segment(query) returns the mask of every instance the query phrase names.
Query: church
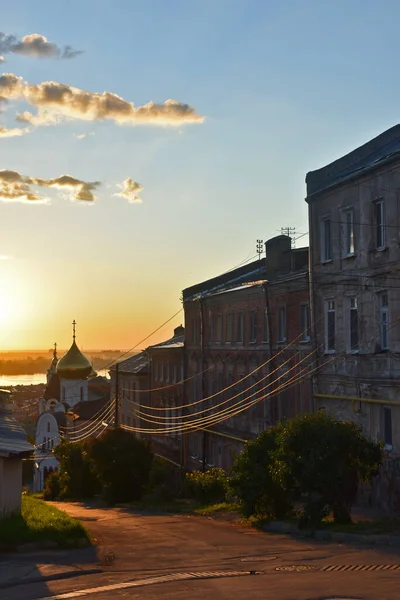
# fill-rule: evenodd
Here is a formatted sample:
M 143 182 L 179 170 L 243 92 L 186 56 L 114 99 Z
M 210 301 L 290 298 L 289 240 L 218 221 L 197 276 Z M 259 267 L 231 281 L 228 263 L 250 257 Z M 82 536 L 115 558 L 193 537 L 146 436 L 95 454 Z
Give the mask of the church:
M 53 450 L 60 442 L 62 437 L 66 437 L 76 429 L 80 429 L 95 415 L 105 409 L 110 400 L 110 384 L 108 379 L 97 375 L 89 359 L 81 352 L 76 343 L 76 322 L 73 321 L 73 339 L 71 347 L 59 361 L 57 355 L 57 344 L 54 345 L 53 359 L 47 373 L 47 383 L 43 398 L 39 400 L 39 416 L 36 423 L 36 432 L 33 489 L 38 492 L 43 490 L 47 476 L 58 471 L 58 461 L 54 455 Z

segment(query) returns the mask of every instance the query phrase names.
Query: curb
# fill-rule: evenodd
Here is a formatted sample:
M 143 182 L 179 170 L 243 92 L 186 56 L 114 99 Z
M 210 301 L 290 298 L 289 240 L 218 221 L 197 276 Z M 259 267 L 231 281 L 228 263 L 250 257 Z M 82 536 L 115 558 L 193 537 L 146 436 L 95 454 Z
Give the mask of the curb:
M 103 573 L 103 569 L 97 569 L 77 570 L 45 576 L 38 576 L 12 580 L 8 581 L 5 583 L 0 583 L 0 589 L 4 589 L 15 586 L 19 585 L 23 585 L 58 580 L 67 579 L 84 575 L 90 575 Z
M 387 546 L 400 547 L 400 536 L 394 536 L 382 534 L 358 534 L 339 532 L 331 532 L 327 530 L 306 530 L 300 529 L 297 525 L 290 523 L 278 521 L 273 521 L 261 529 L 271 533 L 280 533 L 289 534 L 302 537 L 313 538 L 322 541 L 333 541 L 339 543 L 358 543 Z

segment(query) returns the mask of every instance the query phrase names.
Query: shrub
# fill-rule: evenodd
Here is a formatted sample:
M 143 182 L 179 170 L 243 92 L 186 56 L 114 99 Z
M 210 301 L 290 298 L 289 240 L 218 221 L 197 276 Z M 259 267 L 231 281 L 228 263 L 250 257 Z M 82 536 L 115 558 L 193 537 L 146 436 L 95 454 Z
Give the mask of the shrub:
M 149 474 L 148 497 L 154 501 L 167 502 L 179 497 L 182 495 L 183 481 L 183 477 L 182 470 L 166 460 L 159 457 L 155 457 Z
M 48 476 L 45 483 L 45 487 L 43 492 L 43 496 L 44 500 L 54 500 L 60 497 L 61 488 L 60 487 L 60 478 L 59 473 L 53 473 Z
M 339 421 L 327 413 L 321 411 L 316 414 L 301 415 L 278 426 L 276 440 L 277 448 L 273 453 L 273 477 L 292 492 L 293 497 L 302 497 L 304 502 L 303 523 L 314 526 L 318 523 L 332 510 L 336 522 L 350 522 L 351 507 L 356 497 L 359 480 L 368 481 L 377 473 L 382 460 L 382 447 L 363 435 L 361 428 L 352 422 Z
M 185 479 L 185 494 L 204 504 L 212 504 L 225 501 L 228 488 L 228 479 L 224 470 L 219 468 L 212 468 L 204 472 L 202 471 L 196 471 L 186 474 Z
M 143 440 L 135 438 L 132 434 L 121 429 L 109 429 L 99 438 L 93 439 L 88 442 L 86 448 L 88 459 L 92 462 L 94 471 L 100 483 L 105 500 L 111 504 L 118 502 L 127 502 L 135 500 L 140 500 L 148 484 L 153 457 L 149 443 Z
M 276 436 L 278 427 L 272 427 L 268 430 L 263 432 L 254 440 L 247 442 L 242 453 L 236 456 L 229 482 L 230 491 L 236 497 L 239 511 L 245 516 L 270 517 L 282 519 L 289 513 L 292 507 L 292 496 L 290 491 L 285 487 L 284 482 L 275 479 L 271 468 L 272 454 L 277 448 Z
M 63 441 L 55 450 L 55 454 L 60 463 L 58 480 L 59 486 L 59 497 L 67 499 L 80 499 L 93 497 L 100 489 L 98 480 L 94 470 L 93 465 L 87 452 L 87 442 L 83 442 L 75 443 Z

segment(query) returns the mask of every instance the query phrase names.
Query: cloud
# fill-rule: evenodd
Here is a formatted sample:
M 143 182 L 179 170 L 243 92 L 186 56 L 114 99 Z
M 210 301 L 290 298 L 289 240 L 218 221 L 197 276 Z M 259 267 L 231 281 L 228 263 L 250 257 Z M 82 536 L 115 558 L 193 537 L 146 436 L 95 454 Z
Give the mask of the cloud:
M 28 111 L 24 111 L 23 113 L 17 113 L 16 118 L 17 122 L 27 123 L 36 126 L 43 126 L 54 125 L 58 124 L 63 121 L 63 117 L 59 115 L 53 113 L 46 110 L 39 110 L 36 115 L 35 115 Z
M 48 41 L 46 37 L 36 33 L 24 36 L 20 41 L 14 35 L 10 35 L 0 32 L 0 53 L 5 54 L 13 53 L 38 58 L 52 58 L 71 59 L 82 53 L 82 51 L 77 51 L 68 45 L 63 48 L 59 47 L 55 44 Z
M 21 78 L 11 73 L 7 73 L 0 76 L 0 96 L 10 100 L 24 100 L 38 109 L 37 115 L 27 112 L 17 118 L 33 124 L 36 118 L 38 124 L 45 124 L 56 115 L 68 118 L 90 121 L 97 121 L 109 119 L 119 124 L 126 124 L 135 125 L 140 124 L 181 126 L 188 123 L 200 123 L 204 121 L 204 117 L 196 113 L 195 109 L 187 104 L 173 100 L 168 100 L 163 103 L 150 102 L 142 106 L 135 107 L 133 103 L 125 100 L 112 92 L 94 93 L 53 81 L 44 82 L 36 85 L 30 85 Z
M 13 170 L 0 170 L 0 199 L 4 201 L 39 201 L 43 202 L 45 199 L 32 189 L 32 185 L 45 188 L 55 188 L 68 191 L 70 196 L 73 200 L 92 201 L 96 199 L 93 192 L 100 184 L 100 182 L 85 182 L 68 175 L 63 175 L 57 178 L 49 179 L 44 179 L 24 176 Z
M 121 189 L 121 191 L 114 194 L 115 195 L 127 199 L 129 203 L 135 204 L 138 203 L 142 203 L 142 200 L 139 195 L 143 188 L 138 182 L 136 182 L 130 178 L 126 178 L 121 184 L 117 184 L 117 187 Z
M 88 133 L 76 134 L 74 133 L 73 135 L 76 139 L 81 140 L 89 136 L 91 136 L 95 135 L 95 132 L 93 131 Z
M 5 60 L 4 56 L 0 55 L 0 64 L 4 62 L 5 62 Z
M 15 128 L 9 129 L 2 127 L 0 127 L 0 138 L 7 138 L 12 137 L 21 136 L 29 132 L 29 128 L 22 128 L 24 129 L 19 128 Z

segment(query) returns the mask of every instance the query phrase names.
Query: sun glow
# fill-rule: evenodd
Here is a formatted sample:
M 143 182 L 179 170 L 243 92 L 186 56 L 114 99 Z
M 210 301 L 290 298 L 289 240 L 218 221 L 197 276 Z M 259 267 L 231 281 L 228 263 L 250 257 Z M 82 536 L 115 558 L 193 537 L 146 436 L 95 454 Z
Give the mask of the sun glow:
M 13 273 L 5 272 L 2 268 L 1 278 L 0 301 L 0 326 L 3 331 L 12 329 L 18 327 L 21 318 L 26 311 L 26 296 L 23 292 L 23 287 L 21 283 Z M 2 332 L 0 329 L 0 335 Z

